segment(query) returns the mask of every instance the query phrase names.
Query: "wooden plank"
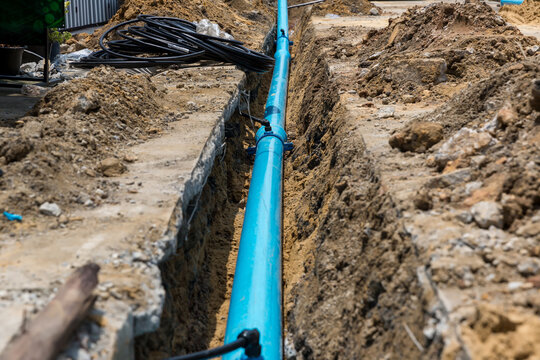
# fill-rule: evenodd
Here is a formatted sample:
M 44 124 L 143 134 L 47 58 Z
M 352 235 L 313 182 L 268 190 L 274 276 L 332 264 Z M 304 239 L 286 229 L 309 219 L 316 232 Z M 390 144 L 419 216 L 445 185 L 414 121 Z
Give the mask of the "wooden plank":
M 52 360 L 57 356 L 92 306 L 96 298 L 93 292 L 98 283 L 99 265 L 91 263 L 76 270 L 73 274 L 60 289 L 52 301 L 27 325 L 22 334 L 12 339 L 0 356 L 0 360 Z

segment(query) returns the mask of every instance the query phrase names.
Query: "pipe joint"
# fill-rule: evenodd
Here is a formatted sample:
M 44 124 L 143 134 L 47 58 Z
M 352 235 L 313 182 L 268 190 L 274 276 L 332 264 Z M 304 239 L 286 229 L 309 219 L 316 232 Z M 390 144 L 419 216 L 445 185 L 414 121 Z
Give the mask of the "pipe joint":
M 281 127 L 276 125 L 272 125 L 272 131 L 267 131 L 263 126 L 258 130 L 256 134 L 256 146 L 248 147 L 247 151 L 248 155 L 254 155 L 256 152 L 257 146 L 262 139 L 266 137 L 275 137 L 279 139 L 282 143 L 284 147 L 284 151 L 293 151 L 293 143 L 287 141 L 287 135 L 285 130 Z
M 257 131 L 255 139 L 257 145 L 263 138 L 271 136 L 278 138 L 284 145 L 287 141 L 287 135 L 285 130 L 281 127 L 277 125 L 271 124 L 271 131 L 265 131 L 267 130 L 263 127 L 262 127 Z

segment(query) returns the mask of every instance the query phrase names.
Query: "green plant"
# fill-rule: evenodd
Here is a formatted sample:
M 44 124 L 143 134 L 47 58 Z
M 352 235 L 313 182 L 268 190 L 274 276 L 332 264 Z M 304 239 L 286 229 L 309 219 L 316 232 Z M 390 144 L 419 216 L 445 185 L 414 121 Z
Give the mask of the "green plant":
M 61 31 L 60 32 L 58 28 L 51 28 L 53 29 L 49 29 L 49 40 L 52 42 L 57 42 L 61 44 L 65 42 L 70 39 L 72 36 L 71 32 L 65 31 Z

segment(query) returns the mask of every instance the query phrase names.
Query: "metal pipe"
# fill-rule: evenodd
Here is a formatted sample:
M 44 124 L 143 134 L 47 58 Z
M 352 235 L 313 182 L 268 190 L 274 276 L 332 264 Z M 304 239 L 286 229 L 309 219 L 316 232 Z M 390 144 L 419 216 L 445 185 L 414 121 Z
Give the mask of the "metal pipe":
M 260 331 L 261 356 L 256 359 L 279 360 L 283 359 L 282 340 L 282 310 L 281 277 L 282 197 L 283 154 L 286 149 L 285 117 L 288 87 L 289 64 L 290 58 L 289 48 L 287 0 L 278 0 L 278 15 L 275 65 L 265 112 L 265 119 L 269 121 L 272 129 L 268 131 L 262 126 L 258 131 L 256 137 L 256 149 L 255 160 L 246 208 L 235 273 L 226 330 L 225 343 L 233 342 L 243 330 L 256 328 Z M 223 360 L 238 360 L 246 356 L 242 349 L 223 356 Z

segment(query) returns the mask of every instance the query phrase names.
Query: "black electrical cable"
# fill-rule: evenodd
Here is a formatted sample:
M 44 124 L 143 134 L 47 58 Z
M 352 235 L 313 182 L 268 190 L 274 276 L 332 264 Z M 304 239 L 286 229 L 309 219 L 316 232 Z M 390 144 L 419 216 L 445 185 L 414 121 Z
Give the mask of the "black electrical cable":
M 240 115 L 258 123 L 265 127 L 265 131 L 272 131 L 271 125 L 269 121 L 265 119 L 261 119 L 239 111 L 239 115 Z
M 241 348 L 245 348 L 245 354 L 250 358 L 256 358 L 260 356 L 261 352 L 261 347 L 259 340 L 260 335 L 257 329 L 250 330 L 243 330 L 238 336 L 237 340 L 219 347 L 198 352 L 164 359 L 165 360 L 202 360 L 209 359 L 220 356 Z
M 196 32 L 197 25 L 179 18 L 144 15 L 140 15 L 136 18 L 116 25 L 107 30 L 99 39 L 100 50 L 95 52 L 73 64 L 78 67 L 89 68 L 101 65 L 108 65 L 117 67 L 128 68 L 176 65 L 186 65 L 209 61 L 233 64 L 243 70 L 261 73 L 270 70 L 274 64 L 274 59 L 266 55 L 244 47 L 242 42 L 232 39 L 224 39 Z M 115 39 L 107 40 L 114 35 Z

